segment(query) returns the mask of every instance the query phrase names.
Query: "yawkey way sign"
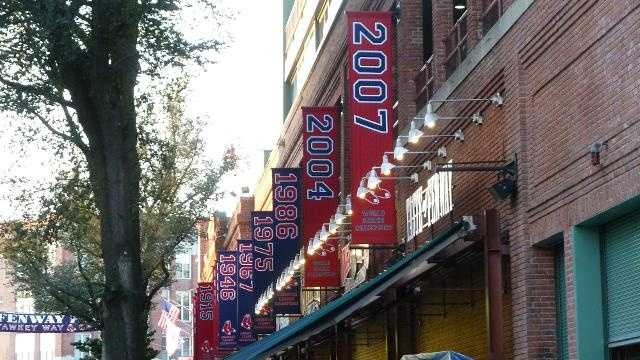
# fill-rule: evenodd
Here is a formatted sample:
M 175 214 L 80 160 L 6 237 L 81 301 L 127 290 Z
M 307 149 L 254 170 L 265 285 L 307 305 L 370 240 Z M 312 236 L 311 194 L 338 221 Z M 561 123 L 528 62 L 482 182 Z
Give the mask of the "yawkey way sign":
M 93 327 L 79 323 L 78 319 L 69 315 L 47 314 L 32 314 L 10 313 L 0 312 L 0 332 L 35 333 L 61 333 L 84 332 L 93 331 Z

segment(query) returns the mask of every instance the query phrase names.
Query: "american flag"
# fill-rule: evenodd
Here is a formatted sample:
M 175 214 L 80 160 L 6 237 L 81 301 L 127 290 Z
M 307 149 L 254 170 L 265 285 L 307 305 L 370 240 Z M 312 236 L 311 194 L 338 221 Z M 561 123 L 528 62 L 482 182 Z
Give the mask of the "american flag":
M 160 304 L 161 310 L 161 314 L 160 319 L 158 323 L 158 327 L 163 330 L 166 330 L 169 321 L 173 323 L 177 321 L 178 317 L 180 314 L 180 309 L 172 304 L 168 301 L 162 298 Z

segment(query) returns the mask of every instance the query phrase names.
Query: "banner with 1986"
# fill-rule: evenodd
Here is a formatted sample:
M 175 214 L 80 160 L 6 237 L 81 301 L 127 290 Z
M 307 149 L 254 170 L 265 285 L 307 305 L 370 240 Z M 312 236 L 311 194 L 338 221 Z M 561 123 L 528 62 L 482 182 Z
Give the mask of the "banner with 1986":
M 274 264 L 276 277 L 280 275 L 291 263 L 299 252 L 300 246 L 300 197 L 301 177 L 299 168 L 273 168 L 272 173 L 273 211 L 275 219 L 275 245 Z M 275 294 L 273 308 L 275 314 L 300 314 L 300 291 L 299 276 L 294 276 L 292 280 Z

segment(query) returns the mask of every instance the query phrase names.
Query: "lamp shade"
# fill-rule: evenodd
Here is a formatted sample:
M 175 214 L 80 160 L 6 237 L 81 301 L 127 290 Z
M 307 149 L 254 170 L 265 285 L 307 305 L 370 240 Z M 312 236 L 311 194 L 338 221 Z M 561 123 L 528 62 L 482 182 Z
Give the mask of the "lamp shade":
M 414 144 L 418 143 L 420 139 L 424 134 L 422 131 L 417 128 L 415 119 L 411 121 L 410 129 L 408 133 L 408 142 Z
M 347 215 L 352 215 L 353 213 L 351 197 L 351 195 L 347 195 L 346 197 L 345 204 L 345 211 Z
M 319 236 L 321 241 L 324 242 L 329 238 L 329 232 L 325 230 L 327 229 L 325 227 L 323 224 L 321 231 L 320 229 L 320 234 Z
M 368 190 L 365 185 L 365 180 L 363 179 L 360 184 L 357 190 L 357 197 L 361 199 L 364 199 L 369 192 L 369 188 Z M 341 221 L 338 220 L 338 214 L 336 214 L 336 222 L 341 225 Z
M 330 221 L 329 223 L 328 230 L 330 234 L 336 234 L 338 229 L 338 225 L 335 220 L 335 216 L 336 215 L 332 216 Z
M 383 154 L 383 159 L 380 168 L 381 168 L 381 172 L 383 175 L 388 176 L 391 174 L 391 170 L 395 167 L 395 165 L 389 162 L 388 156 L 385 154 L 384 156 Z
M 424 124 L 429 128 L 434 128 L 436 125 L 438 120 L 438 116 L 437 114 L 433 112 L 432 105 L 433 104 L 429 103 L 427 105 L 427 110 L 424 116 Z
M 369 190 L 373 190 L 377 188 L 381 181 L 376 172 L 373 168 L 369 173 L 367 180 L 367 187 Z
M 399 161 L 403 160 L 404 156 L 408 151 L 405 147 L 403 147 L 401 142 L 399 138 L 396 140 L 396 144 L 394 148 L 393 153 L 394 159 L 395 159 Z

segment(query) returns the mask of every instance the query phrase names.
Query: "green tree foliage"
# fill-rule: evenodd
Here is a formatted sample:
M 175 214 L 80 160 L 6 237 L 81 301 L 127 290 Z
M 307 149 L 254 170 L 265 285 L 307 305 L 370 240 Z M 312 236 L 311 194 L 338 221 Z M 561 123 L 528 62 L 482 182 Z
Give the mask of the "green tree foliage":
M 204 123 L 184 115 L 184 105 L 187 82 L 183 77 L 171 82 L 161 93 L 161 102 L 149 101 L 140 113 L 138 151 L 141 167 L 141 254 L 143 274 L 147 287 L 144 312 L 148 312 L 152 299 L 161 288 L 168 285 L 173 273 L 169 267 L 177 246 L 195 241 L 195 220 L 207 210 L 208 201 L 220 197 L 217 185 L 223 176 L 235 168 L 237 159 L 233 148 L 228 148 L 217 166 L 205 156 L 204 142 L 199 134 Z M 29 221 L 17 221 L 6 224 L 0 244 L 0 252 L 12 268 L 17 287 L 33 295 L 37 309 L 41 311 L 72 314 L 100 330 L 104 329 L 101 313 L 105 283 L 101 249 L 100 214 L 95 204 L 87 170 L 80 158 L 72 156 L 59 173 L 58 179 L 39 199 L 41 211 L 36 218 Z M 31 201 L 31 191 L 25 191 L 21 196 L 24 202 Z
M 205 203 L 225 165 L 208 167 L 189 166 L 189 151 L 200 151 L 197 146 L 185 147 L 179 139 L 189 132 L 189 124 L 169 124 L 166 130 L 154 128 L 144 114 L 153 103 L 149 85 L 190 65 L 203 65 L 221 45 L 214 31 L 208 32 L 209 38 L 188 36 L 182 24 L 197 22 L 186 17 L 191 14 L 208 18 L 213 24 L 221 19 L 213 0 L 0 0 L 0 112 L 9 112 L 21 119 L 28 135 L 37 136 L 39 129 L 46 129 L 52 144 L 57 139 L 56 155 L 75 164 L 59 174 L 37 220 L 28 224 L 10 224 L 10 232 L 25 246 L 23 254 L 7 249 L 15 265 L 30 263 L 27 257 L 47 263 L 48 257 L 42 242 L 64 243 L 74 261 L 43 268 L 25 266 L 17 271 L 19 283 L 26 283 L 20 274 L 36 275 L 43 288 L 33 290 L 36 297 L 50 297 L 76 315 L 101 326 L 103 338 L 103 360 L 139 360 L 144 358 L 144 346 L 150 297 L 164 281 L 170 241 L 153 241 L 184 238 L 181 232 L 197 213 L 197 203 Z M 198 182 L 183 186 L 184 177 L 198 172 Z M 166 107 L 167 115 L 183 109 Z M 177 173 L 162 173 L 174 167 Z M 200 126 L 192 122 L 193 130 Z

